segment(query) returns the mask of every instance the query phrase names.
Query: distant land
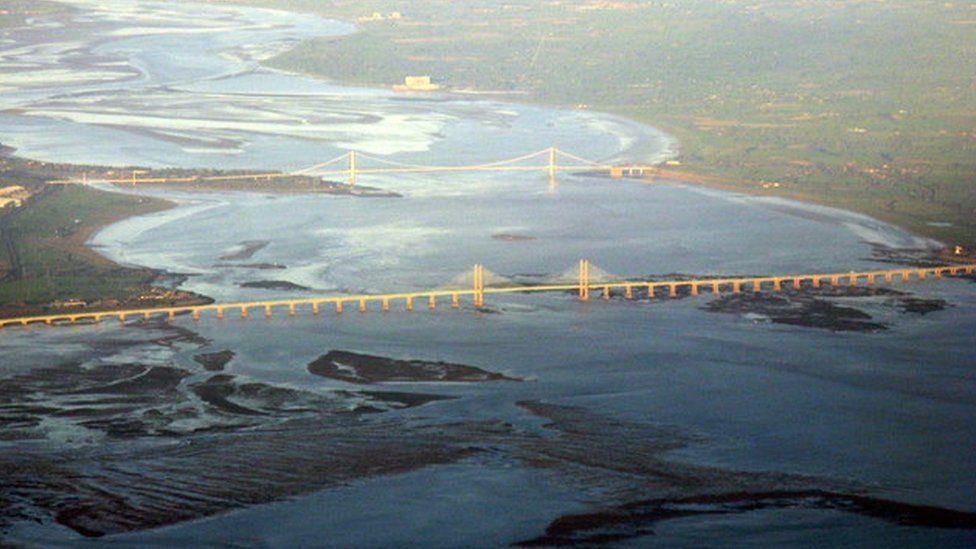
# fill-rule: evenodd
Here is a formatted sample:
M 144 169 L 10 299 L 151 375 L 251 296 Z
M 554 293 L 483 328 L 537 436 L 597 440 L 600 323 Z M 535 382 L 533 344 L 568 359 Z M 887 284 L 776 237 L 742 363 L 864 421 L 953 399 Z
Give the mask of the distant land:
M 409 75 L 429 75 L 446 89 L 511 93 L 511 99 L 614 113 L 661 128 L 681 140 L 680 171 L 700 176 L 698 182 L 735 190 L 791 198 L 862 212 L 949 245 L 976 246 L 976 4 L 913 0 L 823 2 L 818 0 L 662 1 L 522 1 L 290 0 L 211 0 L 217 2 L 300 10 L 359 23 L 359 35 L 311 40 L 270 61 L 272 66 L 357 84 L 390 87 Z

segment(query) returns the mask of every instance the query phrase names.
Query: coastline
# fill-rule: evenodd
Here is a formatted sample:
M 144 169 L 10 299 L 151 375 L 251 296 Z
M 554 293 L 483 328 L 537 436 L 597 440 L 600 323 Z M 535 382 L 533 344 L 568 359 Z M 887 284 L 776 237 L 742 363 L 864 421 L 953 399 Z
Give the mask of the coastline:
M 970 249 L 963 255 L 953 254 L 949 244 L 909 224 L 896 216 L 884 216 L 840 206 L 829 199 L 805 192 L 786 190 L 776 185 L 777 192 L 768 192 L 759 181 L 743 182 L 717 176 L 697 173 L 682 167 L 678 169 L 660 167 L 658 171 L 642 178 L 627 178 L 645 184 L 662 183 L 696 189 L 709 190 L 746 197 L 762 205 L 774 204 L 778 202 L 789 203 L 784 209 L 803 211 L 829 210 L 832 218 L 858 217 L 872 225 L 887 225 L 912 236 L 920 246 L 930 251 L 932 262 L 967 263 L 976 260 L 976 248 Z M 665 127 L 654 125 L 650 126 L 634 118 L 612 111 L 586 110 L 582 112 L 605 116 L 622 124 L 648 127 L 659 133 L 666 143 L 666 147 L 659 153 L 658 157 L 647 161 L 660 166 L 667 160 L 680 157 L 682 148 L 680 140 Z M 323 76 L 314 72 L 283 68 L 261 61 L 260 66 L 264 69 L 282 74 L 321 79 L 338 85 L 384 89 L 383 84 L 366 80 L 344 80 Z M 573 106 L 550 103 L 533 98 L 530 93 L 505 96 L 505 101 L 521 105 L 564 110 L 576 110 Z M 471 100 L 470 92 L 449 90 L 427 93 L 431 97 L 440 97 L 463 100 Z M 639 144 L 632 144 L 608 158 L 637 163 L 631 151 L 639 148 Z M 342 40 L 363 32 L 357 28 L 354 32 L 334 37 L 335 40 Z M 911 257 L 904 260 L 906 265 L 915 263 L 919 258 Z M 871 239 L 864 239 L 867 243 L 876 244 Z M 892 248 L 896 255 L 900 248 Z M 230 0 L 232 4 L 246 6 Z
M 753 195 L 787 198 L 860 213 L 950 246 L 962 245 L 971 258 L 976 256 L 976 229 L 964 204 L 948 198 L 966 190 L 958 187 L 970 177 L 960 160 L 941 159 L 911 126 L 894 133 L 919 140 L 909 151 L 880 150 L 869 141 L 876 138 L 871 131 L 862 132 L 851 122 L 850 128 L 796 123 L 804 133 L 778 135 L 776 128 L 794 127 L 787 124 L 761 123 L 763 115 L 762 105 L 743 104 L 743 116 L 688 101 L 678 93 L 671 103 L 651 98 L 662 94 L 654 84 L 625 86 L 626 78 L 620 83 L 620 94 L 572 93 L 578 87 L 582 93 L 593 89 L 572 83 L 593 78 L 578 78 L 574 81 L 518 80 L 520 66 L 502 60 L 489 71 L 480 71 L 481 64 L 450 58 L 450 47 L 425 42 L 417 26 L 446 33 L 442 41 L 470 51 L 471 58 L 485 59 L 498 47 L 507 55 L 513 48 L 466 36 L 453 31 L 473 22 L 418 10 L 417 25 L 362 24 L 356 34 L 299 43 L 287 52 L 261 63 L 266 66 L 346 84 L 387 88 L 405 74 L 434 74 L 445 87 L 455 85 L 467 97 L 476 84 L 493 91 L 510 85 L 514 92 L 505 99 L 517 104 L 598 111 L 657 128 L 680 140 L 682 152 L 680 168 L 696 184 Z M 329 9 L 292 2 L 288 8 L 327 17 L 351 17 L 355 10 L 333 6 Z M 917 166 L 942 163 L 956 170 L 951 177 L 929 177 Z M 281 0 L 214 0 L 214 4 L 253 5 L 282 5 Z M 368 45 L 366 69 L 357 73 L 357 67 L 347 55 Z M 572 53 L 572 48 L 552 46 L 546 53 L 555 56 L 554 62 L 565 61 L 558 55 Z M 803 105 L 806 109 L 828 109 L 821 118 L 835 118 L 829 102 L 822 107 Z M 617 15 L 605 14 L 594 19 L 624 23 Z M 864 133 L 864 139 L 848 152 L 849 140 Z M 897 167 L 891 157 L 905 156 L 907 165 Z M 845 90 L 832 90 L 841 106 Z M 640 65 L 629 66 L 637 74 L 645 74 Z M 498 21 L 498 29 L 514 21 Z M 411 61 L 421 53 L 424 61 Z M 847 164 L 826 157 L 846 159 Z M 405 45 L 397 49 L 399 37 Z M 648 93 L 627 90 L 648 89 Z
M 272 189 L 256 181 L 251 181 L 244 184 L 240 182 L 209 182 L 191 181 L 177 188 L 193 190 L 237 190 L 278 193 L 283 192 L 324 192 L 330 194 L 355 194 L 349 186 L 336 183 L 323 183 L 310 178 L 297 177 L 295 181 L 279 180 Z M 661 170 L 665 181 L 676 181 L 680 185 L 700 186 L 749 196 L 782 198 L 781 194 L 773 195 L 754 188 L 743 189 L 720 180 L 672 170 Z M 99 226 L 91 228 L 83 247 L 107 261 L 111 261 L 91 247 L 91 242 L 95 236 L 110 226 L 139 213 L 127 213 L 103 222 Z M 191 176 L 195 173 L 226 173 L 218 170 L 160 169 L 138 177 L 149 178 L 159 175 L 176 177 Z M 654 161 L 660 162 L 676 154 L 681 145 L 673 135 L 648 125 L 663 136 L 667 145 Z M 117 172 L 120 168 L 102 168 L 90 166 L 59 165 L 60 172 L 76 173 L 80 170 L 86 172 L 94 171 L 97 178 L 99 169 L 103 177 Z M 786 199 L 809 205 L 834 207 L 830 202 L 799 194 L 789 194 Z M 310 72 L 283 69 L 269 64 L 263 59 L 256 64 L 269 71 L 305 75 L 322 78 Z M 644 123 L 627 116 L 610 112 L 606 116 L 620 124 L 646 127 Z M 535 100 L 526 96 L 527 101 L 520 99 L 515 103 L 567 110 L 567 107 Z M 614 157 L 619 158 L 629 155 L 634 156 L 634 151 L 640 148 L 640 142 L 625 145 Z M 334 40 L 342 40 L 362 32 L 358 28 L 353 32 L 337 36 Z M 439 96 L 467 98 L 464 94 L 445 92 Z M 865 219 L 886 223 L 890 221 L 867 215 Z M 255 172 L 237 170 L 229 173 L 249 175 Z M 127 194 L 124 188 L 106 190 Z M 857 211 L 845 209 L 836 209 L 840 212 L 850 212 L 853 216 Z M 325 80 L 342 84 L 347 82 L 331 78 Z M 957 261 L 965 260 L 964 257 L 945 257 Z M 21 159 L 25 162 L 43 165 L 47 164 Z M 910 231 L 915 235 L 919 235 L 919 231 Z M 300 41 L 293 48 L 305 43 Z M 598 111 L 586 111 L 598 115 Z M 158 277 L 166 274 L 157 272 Z M 896 228 L 901 225 L 892 223 Z
M 188 306 L 214 303 L 209 297 L 176 289 L 186 276 L 158 269 L 116 261 L 104 255 L 93 245 L 99 233 L 116 224 L 136 217 L 157 214 L 175 209 L 179 204 L 171 200 L 132 194 L 115 185 L 53 185 L 50 180 L 90 174 L 94 177 L 114 175 L 120 168 L 90 165 L 56 164 L 19 157 L 13 147 L 3 146 L 0 167 L 29 180 L 27 197 L 21 207 L 5 211 L 0 216 L 0 228 L 7 255 L 0 291 L 5 297 L 0 307 L 0 317 L 6 318 L 34 314 L 55 314 L 81 312 L 91 308 L 102 310 L 121 310 L 149 302 L 156 306 Z M 24 217 L 36 217 L 38 221 L 55 225 L 60 221 L 46 216 L 45 210 L 54 207 L 56 212 L 66 205 L 79 217 L 68 225 L 38 230 L 36 235 L 16 225 Z M 64 271 L 52 273 L 49 265 L 45 274 L 29 273 L 31 265 L 20 265 L 17 248 L 25 246 L 36 256 L 40 249 L 51 264 Z M 103 295 L 84 295 L 76 293 L 79 286 L 93 285 L 103 277 L 117 279 L 110 292 Z M 65 276 L 76 283 L 72 289 L 56 282 Z M 38 294 L 51 298 L 48 302 L 39 301 Z M 213 173 L 208 169 L 200 172 Z
M 657 173 L 640 179 L 645 185 L 660 182 L 693 188 L 697 187 L 749 197 L 761 204 L 778 201 L 787 201 L 795 203 L 792 207 L 799 210 L 811 211 L 824 208 L 831 210 L 833 217 L 860 217 L 874 224 L 885 224 L 911 235 L 926 247 L 932 249 L 932 260 L 954 263 L 967 263 L 976 260 L 976 245 L 963 255 L 953 254 L 949 244 L 907 223 L 896 216 L 882 216 L 874 213 L 842 207 L 830 200 L 808 193 L 780 189 L 776 193 L 765 191 L 762 182 L 754 181 L 746 182 L 690 171 L 683 166 L 678 169 L 660 168 Z M 587 108 L 584 112 L 602 115 L 621 124 L 648 127 L 659 133 L 666 145 L 656 158 L 645 161 L 658 165 L 681 156 L 682 144 L 672 129 L 658 125 L 648 125 L 626 114 L 610 111 L 594 111 Z M 332 76 L 324 76 L 315 72 L 283 67 L 272 64 L 275 59 L 315 39 L 313 38 L 296 44 L 278 55 L 257 62 L 261 68 L 282 74 L 320 79 L 337 85 L 372 88 L 382 90 L 388 89 L 387 83 L 373 81 L 366 79 L 338 79 Z M 530 92 L 508 92 L 503 96 L 505 101 L 515 104 L 565 110 L 581 110 L 575 106 L 548 102 L 538 99 Z M 467 100 L 472 99 L 472 91 L 447 89 L 421 95 Z M 635 142 L 609 158 L 637 163 L 632 151 L 640 145 Z M 345 40 L 364 33 L 361 27 L 350 21 L 335 19 L 352 25 L 353 31 L 329 38 L 335 41 Z M 252 3 L 227 0 L 219 3 L 253 7 Z M 905 264 L 911 264 L 917 259 L 912 257 Z M 314 11 L 306 11 L 317 16 Z

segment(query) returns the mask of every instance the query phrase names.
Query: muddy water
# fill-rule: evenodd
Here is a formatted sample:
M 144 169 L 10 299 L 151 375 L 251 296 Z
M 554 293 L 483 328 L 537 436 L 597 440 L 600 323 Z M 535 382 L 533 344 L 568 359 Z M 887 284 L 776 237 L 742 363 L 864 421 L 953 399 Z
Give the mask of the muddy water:
M 513 296 L 491 300 L 488 310 L 348 314 L 193 323 L 125 329 L 111 325 L 60 330 L 6 330 L 0 337 L 4 383 L 4 462 L 14 471 L 0 500 L 18 512 L 0 523 L 11 540 L 79 542 L 79 534 L 103 533 L 122 544 L 187 542 L 393 545 L 416 539 L 435 546 L 501 544 L 538 539 L 555 518 L 653 498 L 695 497 L 709 493 L 821 490 L 976 512 L 973 490 L 976 387 L 972 376 L 976 298 L 971 282 L 946 280 L 904 288 L 920 297 L 945 299 L 951 306 L 923 316 L 904 312 L 883 296 L 838 301 L 868 313 L 886 331 L 846 332 L 771 324 L 761 315 L 723 315 L 702 310 L 709 296 L 664 302 L 579 303 L 569 296 Z M 870 243 L 923 248 L 926 242 L 859 215 L 677 187 L 562 175 L 553 189 L 542 174 L 373 177 L 367 183 L 400 192 L 402 199 L 145 191 L 181 201 L 177 209 L 116 224 L 97 235 L 92 244 L 114 260 L 191 274 L 184 287 L 224 300 L 423 288 L 466 284 L 465 274 L 476 261 L 489 267 L 493 279 L 572 277 L 569 267 L 585 256 L 607 276 L 776 273 L 877 268 Z M 3 83 L 2 141 L 36 158 L 94 163 L 291 169 L 307 166 L 353 149 L 396 161 L 447 164 L 493 161 L 554 145 L 588 158 L 652 161 L 671 155 L 676 144 L 656 130 L 600 114 L 443 97 L 410 97 L 261 70 L 256 62 L 301 38 L 350 32 L 345 24 L 280 12 L 184 4 L 82 1 L 68 18 L 39 19 L 4 36 Z M 638 526 L 634 544 L 894 542 L 967 544 L 973 530 L 902 524 L 888 516 L 871 516 L 797 498 L 749 513 L 690 514 Z M 332 350 L 469 365 L 526 381 L 518 383 L 386 383 L 368 388 L 310 374 L 307 365 Z M 234 356 L 217 375 L 193 357 L 230 350 Z M 240 286 L 249 282 L 287 282 L 310 290 L 265 290 Z M 104 512 L 83 513 L 56 496 L 68 494 Z M 262 242 L 246 260 L 227 262 L 250 243 Z M 106 487 L 126 505 L 106 500 L 96 487 Z M 566 406 L 545 413 L 528 401 Z M 532 239 L 497 239 L 503 233 Z

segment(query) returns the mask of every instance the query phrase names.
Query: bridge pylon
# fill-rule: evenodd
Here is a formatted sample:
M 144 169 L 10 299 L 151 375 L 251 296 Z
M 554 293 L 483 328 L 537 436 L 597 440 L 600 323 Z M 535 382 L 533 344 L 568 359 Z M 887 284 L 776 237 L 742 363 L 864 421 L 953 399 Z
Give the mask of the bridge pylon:
M 479 264 L 474 266 L 473 277 L 473 291 L 474 305 L 479 308 L 484 306 L 485 303 L 484 298 L 484 291 L 485 287 L 484 282 L 484 267 Z
M 556 185 L 557 163 L 557 148 L 555 146 L 548 148 L 548 164 L 547 168 L 549 185 L 548 189 L 551 192 L 555 190 Z
M 581 259 L 579 263 L 579 271 L 578 275 L 579 281 L 579 299 L 582 301 L 588 301 L 589 299 L 590 284 L 589 277 L 590 266 L 589 261 L 585 259 Z
M 356 185 L 357 181 L 357 155 L 356 151 L 351 151 L 348 153 L 349 159 L 349 185 L 352 186 Z

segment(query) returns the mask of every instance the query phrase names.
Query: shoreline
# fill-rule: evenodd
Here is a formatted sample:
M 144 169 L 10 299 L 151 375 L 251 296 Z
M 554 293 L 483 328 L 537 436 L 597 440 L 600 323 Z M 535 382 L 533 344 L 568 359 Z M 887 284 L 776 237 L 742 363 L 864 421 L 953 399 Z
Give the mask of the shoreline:
M 976 261 L 976 246 L 961 255 L 953 254 L 950 245 L 893 217 L 883 217 L 867 212 L 839 206 L 830 201 L 807 193 L 784 191 L 778 185 L 779 193 L 764 192 L 761 182 L 737 182 L 732 179 L 661 166 L 669 159 L 679 158 L 683 146 L 674 133 L 656 125 L 650 125 L 620 113 L 585 109 L 580 112 L 602 115 L 621 124 L 648 127 L 659 134 L 665 145 L 656 158 L 647 162 L 660 166 L 655 173 L 641 177 L 626 177 L 626 179 L 644 184 L 660 183 L 745 196 L 764 206 L 776 201 L 791 202 L 796 204 L 785 208 L 807 211 L 825 208 L 833 211 L 837 221 L 842 217 L 856 217 L 882 225 L 887 225 L 921 241 L 933 252 L 932 260 L 961 264 Z M 263 61 L 258 63 L 261 68 L 276 73 L 317 79 L 343 86 L 359 87 L 385 91 L 381 83 L 353 80 L 341 80 L 311 72 L 285 68 L 267 64 Z M 503 100 L 513 104 L 570 111 L 581 111 L 573 106 L 534 100 L 529 92 Z M 469 94 L 448 89 L 425 94 L 430 96 L 465 101 L 473 100 Z M 634 155 L 627 153 L 640 146 L 639 142 L 625 147 L 607 158 L 626 159 L 633 164 Z M 341 40 L 363 32 L 357 28 L 354 32 L 337 36 L 333 39 Z M 251 7 L 231 0 L 232 5 Z M 910 265 L 912 260 L 906 259 L 905 264 Z M 874 243 L 870 240 L 864 239 L 869 245 Z
M 177 189 L 209 191 L 244 191 L 276 194 L 284 192 L 299 193 L 317 192 L 371 196 L 376 189 L 363 187 L 353 190 L 351 186 L 333 182 L 323 182 L 317 178 L 297 177 L 292 182 L 290 178 L 278 180 L 273 188 L 254 180 L 245 183 L 228 181 L 213 182 L 189 181 L 177 185 Z M 788 200 L 813 207 L 824 206 L 857 215 L 865 215 L 857 211 L 833 206 L 830 201 L 820 200 L 802 194 L 790 193 L 785 197 L 763 192 L 759 189 L 743 188 L 714 176 L 701 176 L 691 172 L 663 169 L 657 174 L 639 181 L 645 184 L 662 179 L 668 183 L 713 189 L 725 193 L 730 192 L 749 196 Z M 654 162 L 658 163 L 677 154 L 682 145 L 673 134 L 621 114 L 607 111 L 606 115 L 622 124 L 651 128 L 665 140 L 665 146 Z M 237 174 L 248 176 L 257 173 L 249 170 L 181 169 L 165 168 L 147 171 L 138 177 L 150 179 L 154 176 L 187 177 L 202 174 Z M 59 175 L 75 175 L 94 172 L 93 176 L 110 177 L 127 168 L 117 168 L 68 164 L 54 165 Z M 91 245 L 91 240 L 105 228 L 142 213 L 125 213 L 104 221 L 100 225 L 88 228 L 87 240 L 81 246 L 108 262 L 122 266 L 101 253 Z M 289 70 L 269 65 L 270 59 L 255 61 L 255 66 L 273 72 L 301 75 L 345 85 L 359 85 L 328 77 L 324 78 L 309 71 Z M 546 103 L 529 96 L 513 101 L 518 104 L 560 109 L 569 109 L 564 105 Z M 13 148 L 3 147 L 3 158 L 41 166 L 43 172 L 50 164 L 17 157 Z M 867 219 L 894 226 L 913 236 L 925 238 L 923 234 L 887 220 L 866 215 Z M 638 139 L 635 143 L 624 145 L 621 151 L 612 156 L 621 158 L 640 146 L 642 139 Z M 353 23 L 353 31 L 336 36 L 334 40 L 342 40 L 364 32 Z M 437 95 L 467 100 L 471 97 L 448 90 Z M 942 258 L 948 261 L 965 262 L 967 257 L 946 255 L 944 247 Z M 123 186 L 106 190 L 129 195 Z M 171 273 L 153 270 L 158 277 L 173 277 Z M 164 188 L 146 182 L 148 188 Z M 587 110 L 582 112 L 599 114 L 603 112 Z M 300 41 L 286 52 L 306 42 Z M 47 312 L 62 312 L 59 310 L 43 309 Z M 367 191 L 360 195 L 359 189 Z M 378 89 L 375 83 L 369 86 Z M 336 19 L 347 24 L 351 23 Z
M 864 194 L 824 194 L 819 173 L 797 179 L 785 176 L 749 178 L 741 174 L 735 175 L 737 169 L 714 169 L 700 157 L 701 143 L 682 160 L 679 170 L 685 182 L 712 188 L 757 196 L 785 198 L 862 214 L 887 223 L 918 236 L 938 241 L 950 249 L 958 245 L 964 248 L 963 260 L 976 259 L 976 241 L 972 235 L 972 227 L 958 221 L 956 216 L 947 211 L 933 211 L 927 215 L 883 205 L 879 200 L 903 200 L 905 196 L 897 194 L 868 195 Z M 515 104 L 602 113 L 634 123 L 651 126 L 678 141 L 682 153 L 687 142 L 695 144 L 708 138 L 709 132 L 683 125 L 677 121 L 690 115 L 662 115 L 653 109 L 642 114 L 633 104 L 602 103 L 597 99 L 584 95 L 571 99 L 545 100 L 545 95 L 552 95 L 552 90 L 538 86 L 508 91 L 505 100 Z M 392 81 L 385 72 L 342 78 L 316 68 L 314 63 L 299 67 L 287 56 L 303 46 L 310 52 L 318 51 L 308 47 L 317 39 L 309 39 L 296 44 L 288 51 L 260 62 L 260 66 L 344 85 L 389 89 Z M 354 33 L 330 38 L 329 43 L 339 44 L 358 36 L 384 52 L 390 31 L 383 27 L 365 27 L 357 25 Z M 478 91 L 474 85 L 461 82 L 456 89 L 448 88 L 431 93 L 431 97 L 453 97 L 471 100 L 471 91 Z M 347 14 L 341 10 L 339 15 L 323 14 L 315 6 L 289 6 L 291 10 L 337 20 Z M 217 4 L 250 7 L 268 5 L 270 0 L 213 0 Z M 417 70 L 440 74 L 445 79 L 453 78 L 452 66 L 440 67 L 435 64 Z M 904 201 L 922 208 L 927 203 L 916 197 Z M 341 48 L 322 43 L 319 50 Z M 761 168 L 778 169 L 776 164 L 757 165 Z M 480 44 L 463 42 L 470 48 L 477 48 Z M 574 103 L 592 98 L 593 104 Z M 346 73 L 345 67 L 340 64 L 342 73 Z M 645 120 L 652 115 L 655 120 Z M 486 89 L 494 90 L 489 84 Z

